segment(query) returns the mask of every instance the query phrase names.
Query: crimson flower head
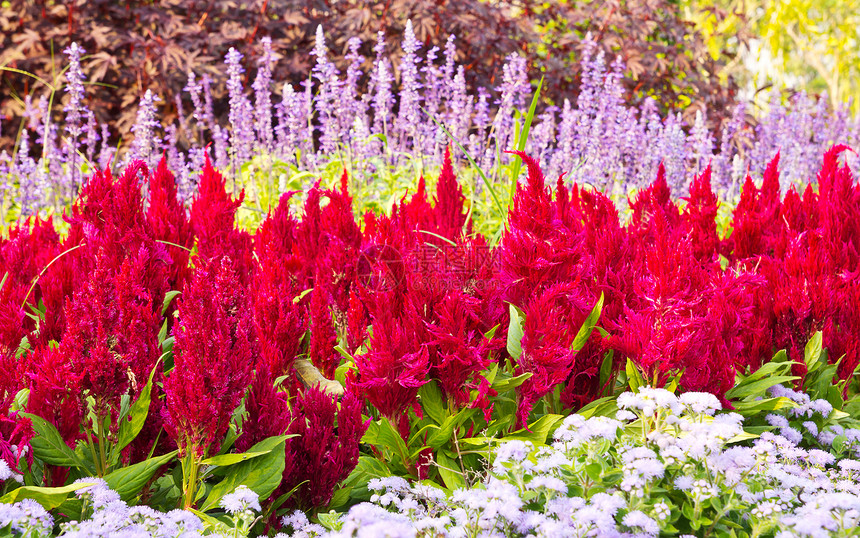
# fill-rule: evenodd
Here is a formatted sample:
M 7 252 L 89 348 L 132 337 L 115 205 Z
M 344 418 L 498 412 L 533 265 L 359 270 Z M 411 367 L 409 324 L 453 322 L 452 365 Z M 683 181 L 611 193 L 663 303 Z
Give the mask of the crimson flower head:
M 100 418 L 115 414 L 119 409 L 121 396 L 127 394 L 136 396 L 147 382 L 148 377 L 160 354 L 156 340 L 161 321 L 159 313 L 154 309 L 148 292 L 141 283 L 146 272 L 147 253 L 143 248 L 137 257 L 126 259 L 118 269 L 110 268 L 111 261 L 101 249 L 97 255 L 95 269 L 86 282 L 66 303 L 67 327 L 58 349 L 59 353 L 80 379 L 81 398 L 92 396 L 96 404 L 96 412 Z
M 428 343 L 431 347 L 431 373 L 438 381 L 443 393 L 459 406 L 464 406 L 470 403 L 470 388 L 482 389 L 480 372 L 489 366 L 489 349 L 481 331 L 480 308 L 480 301 L 458 290 L 454 290 L 447 293 L 441 303 L 437 305 L 438 324 L 428 324 L 428 329 L 434 338 Z
M 178 305 L 179 321 L 174 327 L 174 367 L 164 382 L 166 401 L 165 428 L 183 455 L 192 449 L 200 456 L 216 452 L 228 428 L 230 419 L 251 380 L 251 372 L 254 362 L 252 321 L 243 291 L 230 260 L 223 258 L 209 260 L 200 260 L 190 282 L 185 286 Z
M 198 240 L 198 251 L 201 258 L 212 258 L 228 257 L 242 282 L 250 275 L 253 264 L 252 241 L 251 236 L 246 232 L 235 227 L 236 212 L 244 200 L 244 191 L 234 200 L 226 190 L 226 183 L 222 175 L 212 165 L 207 154 L 198 189 L 198 193 L 193 202 L 190 219 L 192 228 Z
M 168 170 L 166 158 L 162 157 L 155 171 L 151 176 L 149 182 L 150 199 L 146 216 L 154 238 L 171 244 L 165 245 L 171 257 L 172 261 L 169 271 L 170 289 L 180 290 L 188 275 L 189 250 L 193 247 L 194 238 L 186 211 L 177 196 L 177 188 L 174 175 Z
M 369 421 L 362 420 L 362 401 L 349 392 L 343 397 L 338 405 L 336 398 L 312 386 L 300 393 L 296 399 L 294 410 L 295 417 L 286 433 L 297 436 L 287 440 L 284 480 L 275 495 L 298 488 L 288 501 L 288 505 L 304 509 L 323 507 L 330 503 L 334 488 L 352 472 L 358 461 L 360 440 L 369 426 Z
M 391 292 L 379 292 L 370 307 L 373 323 L 373 333 L 370 338 L 370 350 L 365 354 L 354 356 L 358 374 L 348 377 L 348 388 L 365 397 L 379 412 L 401 428 L 408 428 L 407 410 L 411 407 L 416 408 L 418 388 L 426 382 L 430 365 L 427 347 L 422 344 L 427 340 L 426 329 L 422 320 L 411 304 L 404 305 L 402 315 L 398 318 L 392 315 L 394 299 Z

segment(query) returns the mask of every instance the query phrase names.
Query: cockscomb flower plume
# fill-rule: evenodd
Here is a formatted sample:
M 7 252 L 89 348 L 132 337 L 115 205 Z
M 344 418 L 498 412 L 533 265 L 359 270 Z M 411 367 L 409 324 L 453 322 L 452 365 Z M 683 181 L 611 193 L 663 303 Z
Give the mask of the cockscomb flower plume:
M 190 281 L 184 288 L 178 304 L 179 320 L 174 327 L 174 368 L 165 380 L 166 407 L 165 428 L 183 455 L 193 451 L 199 457 L 216 453 L 227 430 L 232 413 L 238 405 L 251 379 L 251 369 L 254 363 L 254 346 L 252 322 L 244 294 L 230 260 L 222 257 L 211 260 L 201 260 Z

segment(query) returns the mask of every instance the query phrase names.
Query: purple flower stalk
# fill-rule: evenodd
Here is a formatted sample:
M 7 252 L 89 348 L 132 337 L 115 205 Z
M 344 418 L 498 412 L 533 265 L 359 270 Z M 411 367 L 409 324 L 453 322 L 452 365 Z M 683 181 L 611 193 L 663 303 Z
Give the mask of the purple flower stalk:
M 321 152 L 330 155 L 336 152 L 341 133 L 336 112 L 336 103 L 340 98 L 341 83 L 338 70 L 327 58 L 327 50 L 322 26 L 318 25 L 316 33 L 316 43 L 312 54 L 316 56 L 316 64 L 313 69 L 313 76 L 318 80 L 320 84 L 314 108 L 319 112 L 321 136 Z
M 235 174 L 241 164 L 250 160 L 254 144 L 253 123 L 251 105 L 244 93 L 242 77 L 244 70 L 241 64 L 243 55 L 235 49 L 231 47 L 226 56 L 225 62 L 227 66 L 228 79 L 227 84 L 229 99 L 229 119 L 231 127 L 231 132 L 229 136 L 230 144 L 230 153 L 232 160 L 232 168 Z
M 269 154 L 273 149 L 272 104 L 271 100 L 272 68 L 274 61 L 271 38 L 267 36 L 261 40 L 263 52 L 258 62 L 258 68 L 257 75 L 252 85 L 255 95 L 255 107 L 254 112 L 257 137 L 262 147 Z
M 394 99 L 391 89 L 393 80 L 392 70 L 388 59 L 384 57 L 385 49 L 384 33 L 380 31 L 374 50 L 377 54 L 373 72 L 371 76 L 371 85 L 373 89 L 373 110 L 374 114 L 373 129 L 375 133 L 387 135 L 391 124 L 392 114 L 391 110 L 393 105 Z
M 693 159 L 693 171 L 698 174 L 706 167 L 713 155 L 713 140 L 706 124 L 706 112 L 700 110 L 696 112 L 695 122 L 688 137 L 688 143 Z
M 414 33 L 412 22 L 408 19 L 404 32 L 402 47 L 404 54 L 401 59 L 400 66 L 400 106 L 396 126 L 400 134 L 402 145 L 406 143 L 405 137 L 412 135 L 413 148 L 421 148 L 418 128 L 420 113 L 421 96 L 419 92 L 421 85 L 419 79 L 419 67 L 420 59 L 417 54 L 421 46 Z
M 159 97 L 153 94 L 151 90 L 146 90 L 140 101 L 135 124 L 130 129 L 135 136 L 131 148 L 129 159 L 139 159 L 151 165 L 154 157 L 153 153 L 161 146 L 161 142 L 159 138 L 156 134 L 156 129 L 162 126 L 156 116 L 156 102 L 160 101 Z
M 67 83 L 64 90 L 69 96 L 69 101 L 63 108 L 65 115 L 65 128 L 67 136 L 67 149 L 66 154 L 69 171 L 70 187 L 73 193 L 81 183 L 80 165 L 77 153 L 80 147 L 79 139 L 82 133 L 85 114 L 85 107 L 83 102 L 85 95 L 83 83 L 85 78 L 82 71 L 80 61 L 81 57 L 86 51 L 74 42 L 63 52 L 68 56 L 69 66 L 66 72 Z

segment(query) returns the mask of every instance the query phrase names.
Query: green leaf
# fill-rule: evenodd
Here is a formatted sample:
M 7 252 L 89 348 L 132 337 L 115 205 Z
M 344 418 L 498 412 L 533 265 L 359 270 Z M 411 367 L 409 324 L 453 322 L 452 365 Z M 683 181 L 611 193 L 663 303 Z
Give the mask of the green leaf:
M 447 415 L 447 410 L 445 409 L 441 391 L 434 380 L 430 380 L 419 388 L 418 394 L 421 406 L 423 410 L 432 420 L 438 424 L 442 423 Z
M 576 412 L 585 418 L 589 418 L 593 416 L 599 416 L 614 417 L 614 414 L 618 411 L 617 402 L 617 398 L 614 396 L 608 396 L 593 401 Z
M 382 417 L 377 421 L 371 423 L 361 442 L 388 449 L 401 457 L 404 464 L 407 464 L 406 457 L 408 452 L 406 444 L 400 434 L 395 430 L 386 417 Z
M 510 303 L 509 307 L 510 315 L 510 319 L 507 337 L 507 351 L 515 361 L 519 361 L 522 354 L 522 345 L 521 343 L 524 333 L 523 325 L 525 320 L 525 315 L 519 308 Z
M 178 451 L 172 451 L 170 453 L 148 459 L 130 466 L 121 468 L 114 471 L 105 476 L 104 479 L 110 488 L 118 493 L 123 501 L 128 502 L 139 494 L 142 488 L 147 484 L 163 465 L 167 464 L 177 455 Z
M 634 362 L 628 357 L 625 370 L 628 380 L 628 384 L 633 392 L 638 392 L 639 388 L 646 386 L 646 384 Z
M 162 309 L 162 315 L 166 315 L 168 310 L 169 306 L 174 298 L 180 294 L 181 294 L 181 291 L 175 290 L 171 290 L 166 293 L 164 299 Z
M 599 382 L 602 391 L 604 387 L 608 387 L 609 394 L 612 394 L 613 389 L 612 385 L 606 385 L 609 383 L 613 368 L 614 362 L 614 350 L 611 350 L 606 353 L 600 367 L 599 376 Z
M 294 304 L 298 304 L 307 294 L 313 291 L 313 288 L 310 288 L 303 291 L 293 298 L 293 302 Z
M 515 377 L 499 379 L 492 386 L 492 388 L 501 394 L 517 387 L 521 385 L 533 375 L 531 372 L 527 372 Z
M 848 438 L 844 435 L 838 435 L 833 439 L 832 443 L 832 447 L 837 453 L 842 452 L 844 448 Z
M 573 351 L 578 352 L 583 348 L 590 337 L 597 322 L 601 314 L 604 301 L 604 295 L 601 291 L 600 297 L 580 328 L 575 338 L 571 348 Z
M 805 363 L 809 372 L 813 372 L 821 365 L 819 361 L 822 351 L 822 331 L 816 331 L 807 343 L 805 347 L 804 358 Z
M 493 338 L 500 327 L 500 323 L 495 325 L 491 329 L 484 333 L 484 338 L 488 340 L 490 340 Z
M 116 463 L 122 450 L 135 439 L 142 429 L 147 418 L 151 400 L 151 394 L 154 377 L 157 370 L 160 366 L 160 361 L 158 361 L 153 368 L 148 379 L 147 383 L 141 392 L 138 398 L 130 408 L 127 417 L 122 415 L 119 420 L 119 430 L 116 444 L 112 452 L 112 464 Z
M 19 414 L 31 420 L 32 427 L 36 435 L 32 439 L 30 443 L 34 456 L 45 463 L 63 467 L 71 467 L 83 469 L 94 474 L 94 469 L 90 469 L 86 464 L 65 442 L 54 425 L 37 415 L 23 412 Z
M 779 397 L 777 398 L 771 398 L 760 400 L 732 402 L 735 411 L 743 416 L 748 417 L 766 411 L 773 411 L 788 408 L 793 408 L 798 406 L 786 397 Z
M 455 459 L 448 456 L 444 450 L 436 453 L 437 468 L 446 486 L 450 491 L 458 488 L 462 488 L 466 486 L 465 480 Z
M 317 518 L 320 524 L 327 529 L 332 531 L 337 530 L 342 526 L 342 522 L 339 521 L 340 515 L 336 511 L 332 510 L 327 513 L 321 513 L 317 514 Z
M 268 454 L 272 451 L 270 449 L 265 451 L 253 452 L 233 453 L 223 454 L 204 459 L 199 463 L 202 465 L 210 465 L 220 467 L 226 467 Z
M 438 430 L 435 431 L 427 438 L 426 445 L 435 448 L 439 448 L 449 441 L 453 437 L 454 429 L 459 427 L 459 426 L 478 411 L 474 408 L 467 408 L 462 410 L 455 415 L 446 418 L 440 426 Z
M 725 393 L 725 397 L 730 400 L 738 400 L 766 396 L 768 388 L 797 379 L 797 376 L 776 376 L 771 376 L 748 383 L 743 383 L 734 387 Z
M 545 444 L 547 437 L 557 424 L 566 417 L 554 414 L 546 414 L 528 426 L 528 429 L 522 429 L 504 437 L 504 441 L 518 439 L 526 441 L 530 441 L 536 444 Z
M 95 485 L 95 483 L 77 483 L 60 487 L 47 487 L 27 486 L 21 487 L 7 493 L 0 499 L 0 503 L 11 504 L 26 499 L 32 499 L 38 502 L 41 506 L 47 510 L 51 510 L 63 504 L 70 493 L 88 487 Z
M 265 439 L 251 447 L 248 452 L 269 452 L 261 456 L 229 466 L 227 473 L 221 481 L 213 486 L 200 510 L 204 512 L 216 507 L 223 496 L 233 492 L 240 485 L 244 485 L 259 495 L 260 499 L 267 499 L 281 482 L 285 464 L 285 448 L 286 436 L 276 436 Z

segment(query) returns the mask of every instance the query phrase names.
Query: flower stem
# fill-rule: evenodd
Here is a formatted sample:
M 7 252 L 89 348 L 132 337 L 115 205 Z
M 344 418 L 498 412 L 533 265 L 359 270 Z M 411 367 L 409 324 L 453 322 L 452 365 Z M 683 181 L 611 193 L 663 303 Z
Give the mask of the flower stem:
M 196 447 L 190 447 L 182 461 L 183 483 L 183 508 L 187 510 L 193 506 L 196 494 L 198 474 L 199 462 L 196 452 Z

